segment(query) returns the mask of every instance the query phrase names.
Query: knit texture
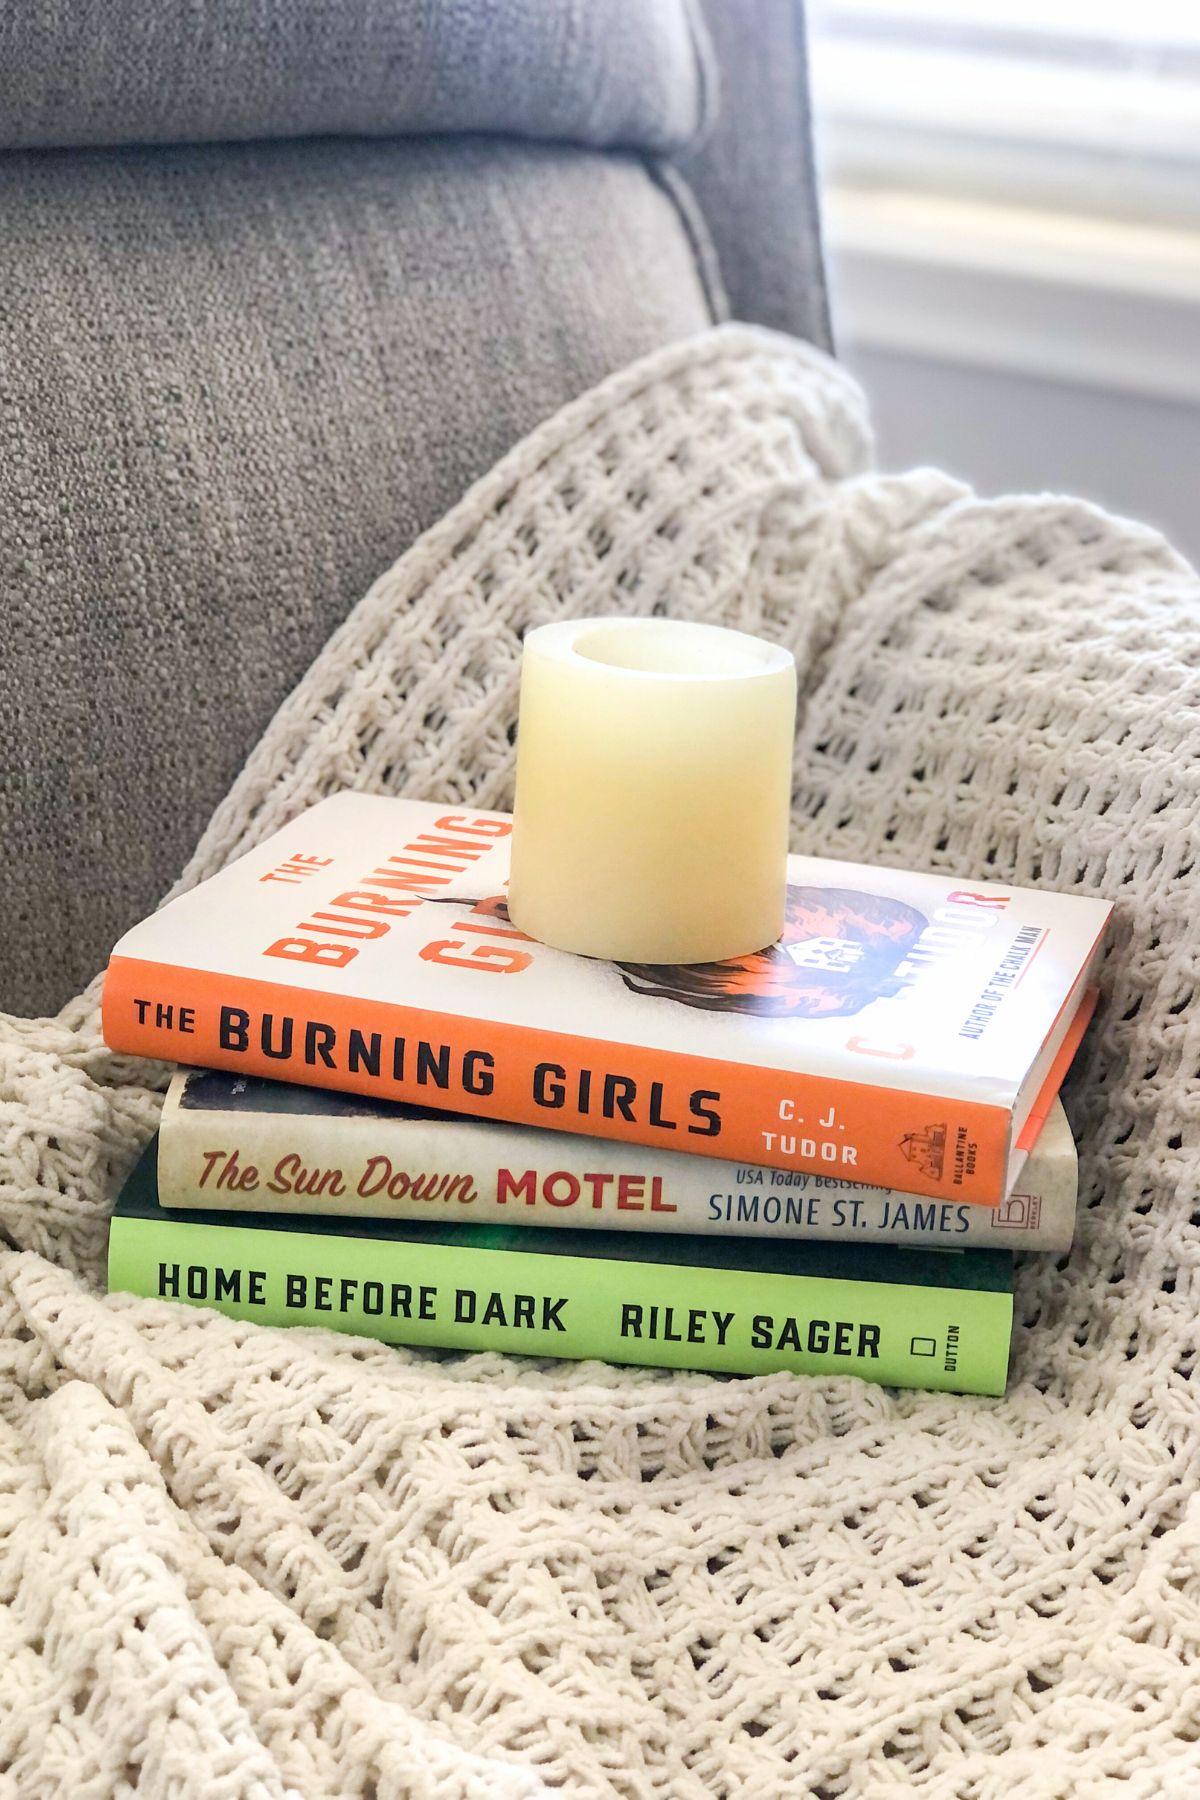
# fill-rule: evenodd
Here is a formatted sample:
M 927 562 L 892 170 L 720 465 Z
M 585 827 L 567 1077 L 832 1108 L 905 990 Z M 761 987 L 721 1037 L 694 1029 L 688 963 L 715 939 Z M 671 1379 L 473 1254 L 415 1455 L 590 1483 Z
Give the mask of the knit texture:
M 820 353 L 765 334 L 726 328 L 652 356 L 567 408 L 517 448 L 373 587 L 281 709 L 201 840 L 179 886 L 195 882 L 332 790 L 344 785 L 496 807 L 510 800 L 520 632 L 536 623 L 595 611 L 666 612 L 760 632 L 793 648 L 801 675 L 794 847 L 1107 895 L 1118 908 L 1100 1010 L 1067 1098 L 1081 1150 L 1081 1227 L 1069 1259 L 1028 1258 L 1020 1270 L 1013 1377 L 1002 1401 L 890 1392 L 843 1378 L 745 1380 L 397 1351 L 319 1331 L 282 1332 L 98 1291 L 111 1194 L 155 1123 L 162 1075 L 102 1047 L 95 985 L 53 1021 L 5 1023 L 0 1221 L 18 1249 L 0 1257 L 0 1790 L 23 1796 L 318 1796 L 614 1796 L 666 1800 L 775 1796 L 1185 1796 L 1200 1789 L 1200 1707 L 1189 1666 L 1200 1651 L 1200 1414 L 1190 1386 L 1200 1305 L 1196 1203 L 1200 1115 L 1196 862 L 1200 854 L 1200 587 L 1158 535 L 1060 499 L 981 501 L 940 474 L 873 475 L 860 395 Z

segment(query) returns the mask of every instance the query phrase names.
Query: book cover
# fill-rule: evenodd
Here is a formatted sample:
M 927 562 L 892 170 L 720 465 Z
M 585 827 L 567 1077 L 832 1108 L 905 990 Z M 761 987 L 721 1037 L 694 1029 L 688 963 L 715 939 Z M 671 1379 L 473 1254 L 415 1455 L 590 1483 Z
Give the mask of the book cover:
M 400 1344 L 470 1351 L 489 1350 L 742 1374 L 787 1370 L 805 1374 L 852 1374 L 890 1385 L 998 1395 L 1005 1385 L 1012 1318 L 1011 1256 L 994 1250 L 941 1251 L 624 1232 L 569 1233 L 546 1229 L 172 1210 L 158 1202 L 155 1146 L 150 1144 L 122 1193 L 110 1227 L 109 1288 L 214 1307 L 229 1316 L 275 1325 L 321 1325 Z
M 956 1249 L 982 1244 L 1013 1250 L 1065 1251 L 1073 1235 L 1078 1176 L 1074 1142 L 1057 1098 L 1010 1196 L 995 1208 L 933 1200 L 846 1182 L 840 1177 L 733 1164 L 645 1146 L 623 1144 L 220 1071 L 181 1069 L 171 1079 L 160 1123 L 158 1165 L 159 1198 L 170 1207 L 544 1226 L 791 1237 L 868 1243 L 925 1243 Z
M 334 796 L 126 934 L 113 952 L 103 990 L 104 1037 L 114 1049 L 732 1160 L 814 1172 L 966 1203 L 996 1204 L 1009 1190 L 1022 1158 L 1022 1130 L 1046 1082 L 1055 1082 L 1111 909 L 1101 901 L 799 857 L 789 859 L 788 923 L 780 942 L 733 962 L 683 967 L 616 965 L 555 951 L 516 932 L 505 914 L 509 818 L 354 792 Z

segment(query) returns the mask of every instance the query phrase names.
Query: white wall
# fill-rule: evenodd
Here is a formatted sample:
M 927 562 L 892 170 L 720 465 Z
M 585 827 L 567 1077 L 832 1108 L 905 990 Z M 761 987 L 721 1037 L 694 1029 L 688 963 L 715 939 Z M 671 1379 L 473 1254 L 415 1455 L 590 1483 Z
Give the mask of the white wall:
M 974 367 L 839 340 L 839 353 L 863 384 L 871 400 L 882 467 L 905 468 L 921 462 L 935 464 L 970 481 L 982 494 L 1047 491 L 1074 493 L 1162 528 L 1178 549 L 1200 567 L 1200 406 L 1049 380 L 1017 372 Z

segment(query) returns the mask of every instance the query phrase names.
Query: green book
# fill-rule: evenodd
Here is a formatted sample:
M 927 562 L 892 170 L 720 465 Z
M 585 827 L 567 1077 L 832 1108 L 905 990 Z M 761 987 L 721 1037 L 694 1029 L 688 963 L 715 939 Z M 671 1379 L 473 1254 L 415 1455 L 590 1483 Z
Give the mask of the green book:
M 610 1231 L 570 1233 L 552 1228 L 448 1225 L 314 1215 L 167 1209 L 157 1202 L 157 1140 L 148 1147 L 121 1194 L 111 1225 L 109 1288 L 212 1307 L 228 1316 L 273 1325 L 323 1326 L 405 1345 L 567 1357 L 738 1374 L 852 1374 L 889 1385 L 988 1394 L 1004 1391 L 1012 1320 L 1012 1257 L 990 1248 L 952 1251 Z

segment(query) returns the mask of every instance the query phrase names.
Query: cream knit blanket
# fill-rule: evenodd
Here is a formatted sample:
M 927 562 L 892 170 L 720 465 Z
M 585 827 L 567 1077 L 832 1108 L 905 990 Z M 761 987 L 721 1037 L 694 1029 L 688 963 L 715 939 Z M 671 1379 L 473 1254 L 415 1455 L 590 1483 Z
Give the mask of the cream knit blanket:
M 180 885 L 196 881 L 331 790 L 347 785 L 500 807 L 509 801 L 520 631 L 555 616 L 657 610 L 739 626 L 791 645 L 802 676 L 793 840 L 797 849 L 1106 894 L 1118 904 L 1102 1008 L 1069 1098 L 1082 1152 L 1082 1218 L 1070 1259 L 1028 1259 L 1021 1271 L 1013 1378 L 1001 1402 L 889 1392 L 848 1379 L 725 1379 L 397 1351 L 316 1331 L 281 1332 L 100 1291 L 107 1208 L 160 1104 L 150 1069 L 104 1050 L 93 988 L 55 1020 L 5 1022 L 0 1047 L 0 1225 L 17 1249 L 0 1254 L 0 1794 L 106 1800 L 113 1795 L 388 1800 L 395 1796 L 713 1797 L 1193 1795 L 1200 1791 L 1200 1408 L 1190 1382 L 1200 1330 L 1200 884 L 1200 593 L 1196 577 L 1153 533 L 1060 498 L 981 501 L 940 474 L 874 475 L 860 394 L 836 366 L 788 340 L 731 327 L 654 355 L 566 409 L 521 445 L 374 586 L 282 709 L 203 837 Z

